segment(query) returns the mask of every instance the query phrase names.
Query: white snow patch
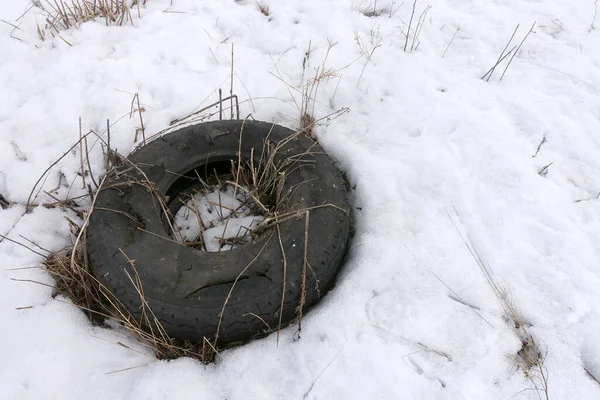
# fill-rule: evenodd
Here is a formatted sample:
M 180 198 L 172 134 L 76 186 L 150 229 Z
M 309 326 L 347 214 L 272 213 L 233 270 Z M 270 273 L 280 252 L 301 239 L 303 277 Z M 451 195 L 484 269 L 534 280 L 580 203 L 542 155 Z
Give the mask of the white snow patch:
M 202 243 L 199 248 L 209 252 L 232 249 L 251 240 L 251 233 L 265 217 L 256 214 L 256 207 L 252 199 L 243 190 L 237 189 L 230 185 L 222 188 L 216 186 L 200 189 L 193 194 L 177 212 L 174 217 L 174 226 L 178 230 L 174 237 L 181 242 L 189 242 Z

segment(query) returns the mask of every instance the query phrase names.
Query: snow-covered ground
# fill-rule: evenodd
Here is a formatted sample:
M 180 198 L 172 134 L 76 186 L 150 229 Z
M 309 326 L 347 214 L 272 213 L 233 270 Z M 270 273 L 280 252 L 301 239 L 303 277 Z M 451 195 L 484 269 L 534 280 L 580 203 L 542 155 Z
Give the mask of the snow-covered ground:
M 205 366 L 193 360 L 157 361 L 149 351 L 117 331 L 93 327 L 83 314 L 64 299 L 51 297 L 51 277 L 39 268 L 42 257 L 4 239 L 0 245 L 0 399 L 530 399 L 545 398 L 514 364 L 522 344 L 497 297 L 459 235 L 468 235 L 489 267 L 494 281 L 509 293 L 533 337 L 545 354 L 549 399 L 600 399 L 600 386 L 585 371 L 600 379 L 600 134 L 600 14 L 592 30 L 595 0 L 526 0 L 507 2 L 476 0 L 418 0 L 412 27 L 429 4 L 416 51 L 403 51 L 413 1 L 395 2 L 392 13 L 369 18 L 359 11 L 374 3 L 345 0 L 266 0 L 271 16 L 262 15 L 254 1 L 149 0 L 130 25 L 108 27 L 100 20 L 39 40 L 34 8 L 16 22 L 29 5 L 28 0 L 4 0 L 0 6 L 0 19 L 19 26 L 18 30 L 0 21 L 0 194 L 16 204 L 0 213 L 0 234 L 25 243 L 21 235 L 51 251 L 63 247 L 70 238 L 66 212 L 40 207 L 24 215 L 24 204 L 41 173 L 79 138 L 79 116 L 85 134 L 90 128 L 102 134 L 110 118 L 112 146 L 124 154 L 133 149 L 138 117 L 128 118 L 134 92 L 139 92 L 147 135 L 158 132 L 174 120 L 215 101 L 219 87 L 229 94 L 232 43 L 234 47 L 234 92 L 241 96 L 241 115 L 295 127 L 299 118 L 300 88 L 322 63 L 331 41 L 326 67 L 337 71 L 337 77 L 320 84 L 315 110 L 317 118 L 347 106 L 351 111 L 317 130 L 322 145 L 337 158 L 355 186 L 356 236 L 336 287 L 303 320 L 302 339 L 296 341 L 294 325 L 284 330 L 278 346 L 274 335 L 222 353 L 215 364 Z M 84 194 L 79 176 L 80 155 L 77 147 L 52 170 L 43 184 L 44 191 L 57 188 L 60 197 Z M 519 44 L 535 20 L 536 25 L 500 82 L 508 57 L 487 82 L 480 79 L 495 63 L 518 23 L 513 45 Z M 91 167 L 96 175 L 103 171 L 99 144 L 92 151 Z M 38 201 L 53 201 L 41 192 Z

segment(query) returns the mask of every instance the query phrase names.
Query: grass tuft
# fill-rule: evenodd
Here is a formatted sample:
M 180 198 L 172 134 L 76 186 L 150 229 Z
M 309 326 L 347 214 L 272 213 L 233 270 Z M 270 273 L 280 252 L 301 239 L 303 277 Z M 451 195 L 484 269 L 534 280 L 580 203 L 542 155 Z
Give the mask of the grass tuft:
M 264 1 L 258 1 L 256 4 L 256 5 L 259 10 L 264 16 L 269 17 L 270 15 L 270 9 L 268 4 Z
M 314 77 L 308 79 L 302 88 L 302 98 L 300 106 L 300 110 L 299 131 L 311 138 L 317 139 L 314 131 L 317 121 L 315 118 L 315 109 L 317 96 L 319 88 L 322 82 L 326 82 L 339 76 L 336 70 L 325 67 L 331 49 L 337 44 L 329 40 L 325 56 L 320 66 L 315 69 Z M 303 71 L 310 56 L 310 43 L 309 48 L 303 64 Z
M 404 3 L 402 0 L 401 4 L 397 5 L 395 0 L 393 0 L 387 5 L 382 7 L 378 7 L 378 1 L 374 0 L 371 4 L 362 8 L 355 9 L 365 16 L 369 18 L 379 17 L 385 15 L 390 19 L 399 10 Z
M 447 215 L 471 256 L 482 272 L 493 292 L 503 308 L 506 319 L 512 323 L 514 332 L 521 342 L 522 345 L 519 351 L 512 358 L 517 368 L 521 370 L 526 378 L 534 385 L 533 389 L 539 393 L 544 393 L 547 400 L 549 398 L 548 381 L 548 371 L 545 365 L 546 353 L 542 351 L 539 344 L 535 340 L 529 329 L 531 325 L 527 324 L 523 318 L 518 308 L 514 299 L 506 288 L 501 287 L 494 278 L 489 264 L 485 262 L 475 247 L 469 235 L 462 233 L 454 220 L 446 210 Z M 460 215 L 454 210 L 456 215 L 460 219 Z
M 370 18 L 374 17 L 378 17 L 384 14 L 389 14 L 391 9 L 391 5 L 379 8 L 377 6 L 377 1 L 375 0 L 371 5 L 366 7 L 360 11 L 363 15 Z
M 427 14 L 432 7 L 428 5 L 423 9 L 416 22 L 416 24 L 413 30 L 412 26 L 418 0 L 414 0 L 412 7 L 411 15 L 405 36 L 405 43 L 403 48 L 404 52 L 411 52 L 417 50 L 421 42 L 420 43 L 419 37 L 426 19 Z M 409 49 L 409 42 L 411 43 Z
M 525 41 L 533 31 L 536 24 L 535 20 L 530 29 L 523 38 L 519 45 L 514 46 L 507 52 L 506 52 L 510 45 L 514 37 L 520 26 L 520 24 L 517 25 L 505 47 L 499 56 L 497 62 L 479 79 L 486 80 L 488 83 L 496 69 L 502 61 L 510 56 L 509 60 L 504 70 L 501 75 L 500 80 L 501 81 L 506 73 L 514 58 L 521 48 L 521 47 Z
M 120 26 L 127 22 L 133 23 L 131 10 L 134 6 L 137 10 L 138 18 L 140 15 L 140 2 L 143 6 L 147 0 L 38 0 L 32 2 L 41 12 L 45 19 L 46 24 L 44 29 L 36 22 L 38 34 L 41 40 L 45 40 L 46 36 L 45 29 L 49 29 L 53 37 L 56 36 L 64 40 L 59 34 L 60 31 L 69 29 L 73 27 L 77 27 L 86 22 L 100 18 L 104 21 L 106 25 L 116 25 Z

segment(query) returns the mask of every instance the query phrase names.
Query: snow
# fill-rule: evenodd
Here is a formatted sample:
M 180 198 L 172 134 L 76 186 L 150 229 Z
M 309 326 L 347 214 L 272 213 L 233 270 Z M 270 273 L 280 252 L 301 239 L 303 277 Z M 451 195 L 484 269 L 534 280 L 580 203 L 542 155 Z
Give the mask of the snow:
M 231 184 L 221 188 L 215 186 L 200 189 L 193 193 L 185 203 L 174 215 L 174 226 L 177 231 L 174 238 L 181 242 L 202 242 L 200 249 L 210 252 L 214 252 L 222 250 L 229 250 L 239 246 L 239 243 L 247 243 L 251 241 L 251 233 L 265 218 L 255 212 L 256 205 L 246 193 L 247 188 L 236 190 Z M 223 241 L 231 243 L 220 246 Z
M 600 385 L 587 376 L 585 370 L 600 378 L 600 205 L 600 29 L 590 30 L 595 8 L 593 0 L 496 2 L 473 0 L 418 0 L 414 19 L 430 4 L 415 52 L 402 51 L 413 2 L 397 2 L 395 14 L 369 18 L 360 13 L 370 1 L 269 0 L 270 18 L 260 13 L 254 1 L 149 0 L 131 25 L 105 27 L 102 20 L 86 23 L 41 42 L 37 35 L 35 8 L 18 21 L 30 2 L 15 0 L 0 5 L 0 19 L 19 26 L 0 23 L 0 193 L 16 205 L 0 212 L 0 234 L 27 244 L 20 234 L 52 252 L 68 243 L 70 211 L 38 207 L 26 215 L 24 205 L 37 179 L 79 138 L 79 117 L 85 134 L 90 128 L 106 137 L 106 120 L 110 119 L 112 147 L 126 154 L 138 144 L 132 141 L 140 122 L 136 112 L 129 118 L 133 93 L 139 93 L 147 136 L 163 130 L 170 122 L 217 100 L 219 87 L 228 94 L 232 43 L 234 47 L 234 92 L 240 96 L 242 115 L 295 127 L 299 120 L 300 88 L 322 64 L 331 41 L 326 67 L 337 71 L 337 78 L 320 83 L 314 117 L 323 117 L 345 106 L 351 111 L 316 130 L 321 142 L 356 186 L 354 194 L 356 235 L 336 286 L 304 319 L 300 341 L 294 325 L 282 331 L 278 346 L 274 335 L 221 353 L 215 364 L 205 366 L 193 360 L 157 361 L 150 351 L 119 330 L 94 327 L 66 298 L 51 298 L 51 278 L 39 267 L 43 258 L 5 239 L 0 244 L 0 341 L 5 349 L 0 367 L 0 399 L 365 399 L 470 399 L 545 398 L 514 364 L 521 343 L 497 298 L 459 235 L 468 235 L 499 286 L 507 291 L 545 355 L 550 399 L 599 399 Z M 42 181 L 43 189 L 61 198 L 84 195 L 78 147 L 69 152 Z M 494 64 L 518 23 L 513 46 L 521 41 L 535 20 L 536 25 L 500 82 L 507 58 L 488 82 L 480 79 Z M 90 164 L 96 177 L 103 169 L 102 151 L 92 134 Z M 369 59 L 360 53 L 357 38 L 372 52 Z M 42 190 L 36 202 L 53 202 Z M 544 177 L 537 173 L 551 163 Z M 533 157 L 543 137 L 547 140 Z

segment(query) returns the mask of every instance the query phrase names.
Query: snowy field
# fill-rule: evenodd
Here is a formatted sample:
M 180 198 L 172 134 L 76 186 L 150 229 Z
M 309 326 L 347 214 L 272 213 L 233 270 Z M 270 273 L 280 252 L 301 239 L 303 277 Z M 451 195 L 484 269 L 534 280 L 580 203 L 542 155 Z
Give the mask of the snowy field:
M 301 88 L 327 57 L 325 67 L 336 75 L 319 86 L 314 113 L 317 119 L 348 106 L 350 111 L 316 130 L 322 144 L 339 162 L 356 188 L 354 195 L 356 234 L 335 288 L 304 318 L 301 341 L 295 340 L 295 325 L 284 329 L 277 347 L 275 335 L 221 353 L 215 364 L 205 365 L 190 359 L 158 362 L 151 352 L 119 331 L 93 327 L 84 314 L 63 298 L 52 299 L 52 279 L 39 267 L 43 258 L 7 240 L 0 240 L 0 399 L 320 399 L 600 399 L 600 359 L 600 14 L 595 22 L 595 0 L 525 0 L 508 2 L 477 0 L 418 0 L 407 44 L 406 37 L 414 3 L 395 1 L 392 11 L 368 18 L 373 2 L 342 0 L 266 0 L 269 16 L 262 14 L 254 1 L 149 0 L 145 6 L 132 11 L 133 25 L 108 26 L 100 19 L 40 40 L 36 20 L 43 29 L 44 18 L 35 7 L 20 18 L 31 2 L 24 0 L 3 0 L 0 9 L 0 51 L 0 193 L 13 207 L 0 210 L 0 234 L 27 244 L 21 235 L 49 250 L 59 250 L 71 240 L 66 217 L 77 220 L 73 213 L 39 207 L 25 215 L 25 202 L 41 174 L 79 139 L 79 117 L 84 131 L 106 132 L 106 120 L 110 119 L 112 145 L 125 155 L 133 149 L 139 114 L 129 117 L 134 92 L 139 94 L 146 136 L 159 132 L 175 120 L 218 100 L 218 89 L 229 95 L 233 43 L 234 47 L 234 92 L 240 97 L 241 114 L 297 128 Z M 524 338 L 465 245 L 467 235 L 542 353 L 543 365 L 526 375 L 517 365 Z M 79 175 L 80 155 L 78 146 L 51 170 L 42 187 L 61 198 L 85 195 Z M 535 26 L 500 79 L 511 57 L 504 59 L 488 81 L 480 79 L 496 62 L 519 23 L 509 49 L 520 44 L 534 22 Z M 104 167 L 99 144 L 91 152 L 91 168 L 98 176 Z M 414 27 L 427 5 L 431 5 L 413 45 Z M 36 203 L 54 201 L 41 191 Z M 389 6 L 380 0 L 376 8 Z

